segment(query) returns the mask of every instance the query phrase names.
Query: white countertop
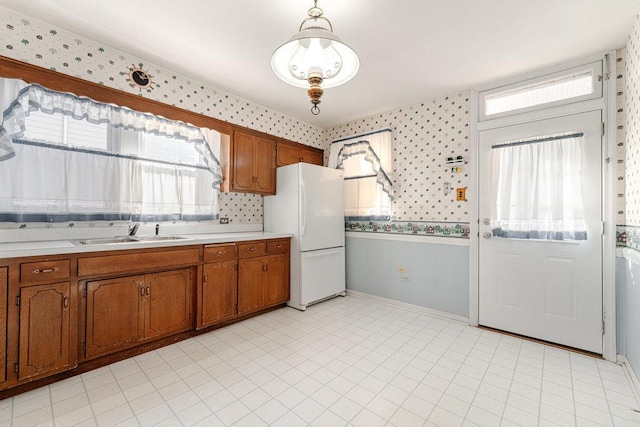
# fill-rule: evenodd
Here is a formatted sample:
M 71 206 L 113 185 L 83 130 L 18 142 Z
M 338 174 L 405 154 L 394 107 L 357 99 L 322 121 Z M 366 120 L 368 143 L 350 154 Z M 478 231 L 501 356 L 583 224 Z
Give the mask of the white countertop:
M 0 243 L 0 259 L 45 255 L 54 255 L 76 253 L 125 250 L 148 248 L 193 245 L 271 239 L 292 237 L 291 233 L 257 232 L 231 232 L 229 233 L 183 234 L 178 235 L 182 239 L 159 241 L 142 241 L 84 245 L 72 240 L 61 240 L 39 241 L 7 243 Z

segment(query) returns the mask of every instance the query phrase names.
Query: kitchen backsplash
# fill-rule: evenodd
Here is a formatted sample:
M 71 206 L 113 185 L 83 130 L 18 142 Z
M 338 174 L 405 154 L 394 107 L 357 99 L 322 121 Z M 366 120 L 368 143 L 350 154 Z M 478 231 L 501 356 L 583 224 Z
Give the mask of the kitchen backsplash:
M 159 101 L 250 128 L 323 149 L 323 130 L 317 127 L 197 81 L 87 38 L 0 7 L 0 54 L 29 63 Z M 228 217 L 231 223 L 263 224 L 262 197 L 258 195 L 235 193 L 222 193 L 220 199 L 220 217 Z M 127 81 L 129 67 L 141 67 L 152 75 L 153 89 L 142 91 L 129 85 Z

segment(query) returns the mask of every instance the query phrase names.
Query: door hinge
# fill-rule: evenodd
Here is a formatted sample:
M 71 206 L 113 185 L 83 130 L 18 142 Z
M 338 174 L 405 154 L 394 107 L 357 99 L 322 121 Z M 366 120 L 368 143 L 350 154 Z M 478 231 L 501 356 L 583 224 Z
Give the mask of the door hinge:
M 21 298 L 19 294 L 17 297 L 16 295 L 16 306 L 20 306 L 21 300 Z
M 86 342 L 82 342 L 82 348 L 83 352 L 86 352 Z
M 610 79 L 610 74 L 611 73 L 607 72 L 600 75 L 598 75 L 598 81 L 602 81 L 605 80 L 605 81 Z
M 236 263 L 235 266 L 236 271 L 238 271 L 239 270 L 238 263 Z
M 606 334 L 605 333 L 605 322 L 606 321 L 602 320 L 602 335 Z
M 601 135 L 604 136 L 605 134 L 605 124 L 606 123 L 602 122 L 601 127 Z
M 87 296 L 87 288 L 85 284 L 85 287 L 83 289 L 83 298 L 85 298 L 86 300 Z
M 19 364 L 20 363 L 16 362 L 14 364 L 14 371 L 16 378 L 18 378 L 19 372 Z

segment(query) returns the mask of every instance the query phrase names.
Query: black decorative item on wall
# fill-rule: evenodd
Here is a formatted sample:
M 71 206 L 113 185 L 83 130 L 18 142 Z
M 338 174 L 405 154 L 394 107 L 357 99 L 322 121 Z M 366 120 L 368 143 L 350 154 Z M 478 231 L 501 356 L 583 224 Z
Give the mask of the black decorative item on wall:
M 127 75 L 127 81 L 131 87 L 138 87 L 140 90 L 145 89 L 150 90 L 154 88 L 152 78 L 148 71 L 143 70 L 140 63 L 138 67 L 132 64 Z

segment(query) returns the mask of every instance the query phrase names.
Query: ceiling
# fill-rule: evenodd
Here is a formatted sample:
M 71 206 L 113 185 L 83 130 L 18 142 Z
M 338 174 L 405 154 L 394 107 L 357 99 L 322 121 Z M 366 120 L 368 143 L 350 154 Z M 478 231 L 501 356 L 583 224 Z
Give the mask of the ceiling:
M 329 128 L 346 122 L 470 89 L 502 78 L 625 46 L 640 0 L 527 0 L 318 0 L 318 5 L 332 22 L 335 32 L 360 55 L 360 73 L 345 85 L 325 90 L 318 116 L 314 116 L 305 90 L 287 85 L 274 75 L 270 67 L 270 57 L 274 49 L 295 33 L 313 2 L 309 0 L 193 0 L 182 2 L 171 0 L 0 0 L 0 5 L 121 50 L 156 64 L 323 128 Z

